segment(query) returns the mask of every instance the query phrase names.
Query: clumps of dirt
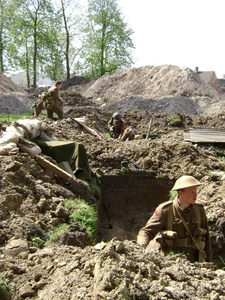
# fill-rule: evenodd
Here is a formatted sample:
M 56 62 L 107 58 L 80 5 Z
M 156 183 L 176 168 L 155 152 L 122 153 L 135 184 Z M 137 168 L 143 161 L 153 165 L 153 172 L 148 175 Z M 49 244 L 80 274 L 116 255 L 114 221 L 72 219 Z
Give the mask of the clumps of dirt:
M 94 246 L 82 249 L 78 247 L 51 245 L 47 248 L 42 249 L 36 249 L 29 247 L 25 247 L 17 256 L 12 257 L 5 254 L 4 265 L 8 267 L 9 272 L 3 271 L 3 276 L 13 282 L 12 290 L 14 300 L 25 299 L 43 299 L 47 300 L 56 299 L 116 299 L 221 299 L 225 297 L 224 284 L 225 272 L 222 270 L 217 270 L 213 269 L 213 265 L 209 263 L 199 264 L 192 264 L 187 261 L 184 256 L 178 255 L 163 257 L 156 251 L 145 253 L 134 241 L 122 241 L 115 239 L 107 243 L 101 243 Z

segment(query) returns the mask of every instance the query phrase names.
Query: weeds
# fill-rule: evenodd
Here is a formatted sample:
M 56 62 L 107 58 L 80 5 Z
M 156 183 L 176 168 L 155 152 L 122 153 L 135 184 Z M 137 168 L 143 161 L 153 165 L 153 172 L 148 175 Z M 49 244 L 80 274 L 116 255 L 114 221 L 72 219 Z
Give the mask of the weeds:
M 0 114 L 0 123 L 2 123 L 4 127 L 4 125 L 7 125 L 8 127 L 9 124 L 18 120 L 24 117 L 28 117 L 29 116 L 30 118 L 31 114 L 32 113 L 28 113 L 24 114 Z
M 11 289 L 9 283 L 7 281 L 3 280 L 3 279 L 0 275 L 0 299 L 3 300 L 8 300 L 12 297 L 10 295 L 11 293 Z
M 178 127 L 182 125 L 182 121 L 181 120 L 179 117 L 175 117 L 169 120 L 169 124 L 172 126 L 177 126 Z
M 62 223 L 60 224 L 51 231 L 49 235 L 49 241 L 56 242 L 58 239 L 59 235 L 63 233 L 68 231 L 69 225 L 70 224 Z
M 225 270 L 225 262 L 221 256 L 219 254 L 219 257 L 224 266 L 222 269 Z
M 69 217 L 71 220 L 75 220 L 79 223 L 86 228 L 87 233 L 91 241 L 92 240 L 93 242 L 97 228 L 97 214 L 93 206 L 89 205 L 82 199 L 75 199 L 75 203 L 73 205 L 73 211 L 70 215 Z
M 32 236 L 34 237 L 31 237 L 32 244 L 36 247 L 42 249 L 44 246 L 44 242 L 45 244 L 44 239 L 43 241 L 40 237 L 36 236 Z
M 63 204 L 65 208 L 69 209 L 71 213 L 69 217 L 70 221 L 76 220 L 79 223 L 86 228 L 87 233 L 91 241 L 93 241 L 94 240 L 97 228 L 97 214 L 93 206 L 92 206 L 88 204 L 82 199 L 66 199 Z

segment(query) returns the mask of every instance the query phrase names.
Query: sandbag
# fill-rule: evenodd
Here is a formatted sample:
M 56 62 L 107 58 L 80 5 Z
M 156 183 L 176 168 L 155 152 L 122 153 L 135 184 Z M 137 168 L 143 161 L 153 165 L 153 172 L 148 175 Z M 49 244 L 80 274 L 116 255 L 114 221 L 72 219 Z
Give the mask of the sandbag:
M 35 156 L 41 154 L 42 152 L 41 148 L 35 143 L 32 142 L 23 138 L 20 138 L 19 141 L 18 146 L 21 151 L 27 153 L 31 156 Z
M 16 143 L 10 142 L 6 142 L 4 143 L 0 143 L 0 155 L 6 155 L 17 154 L 19 152 L 19 148 L 18 148 Z
M 13 124 L 16 128 L 19 127 L 23 128 L 24 132 L 24 137 L 25 137 L 31 140 L 39 136 L 42 130 L 46 130 L 47 128 L 47 124 L 44 122 L 37 119 L 21 119 L 19 120 L 18 120 Z

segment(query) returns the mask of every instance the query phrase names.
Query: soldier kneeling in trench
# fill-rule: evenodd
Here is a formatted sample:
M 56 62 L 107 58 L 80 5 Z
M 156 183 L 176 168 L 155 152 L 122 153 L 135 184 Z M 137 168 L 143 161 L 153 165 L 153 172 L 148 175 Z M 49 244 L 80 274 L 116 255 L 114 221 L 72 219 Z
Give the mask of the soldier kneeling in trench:
M 159 244 L 164 253 L 168 253 L 172 252 L 177 253 L 185 253 L 189 262 L 212 262 L 212 256 L 211 243 L 210 241 L 208 223 L 203 205 L 199 203 L 195 203 L 197 198 L 197 187 L 201 185 L 194 177 L 185 175 L 177 179 L 172 190 L 177 191 L 178 194 L 175 200 L 162 203 L 157 207 L 152 216 L 145 225 L 139 232 L 137 238 L 137 242 L 144 248 L 146 248 L 151 240 L 155 239 Z
M 133 140 L 135 136 L 137 133 L 136 129 L 132 126 L 125 128 L 125 124 L 123 120 L 122 121 L 122 116 L 119 112 L 115 112 L 112 116 L 108 123 L 108 127 L 110 132 L 111 137 L 115 139 L 118 139 L 122 141 L 129 140 Z

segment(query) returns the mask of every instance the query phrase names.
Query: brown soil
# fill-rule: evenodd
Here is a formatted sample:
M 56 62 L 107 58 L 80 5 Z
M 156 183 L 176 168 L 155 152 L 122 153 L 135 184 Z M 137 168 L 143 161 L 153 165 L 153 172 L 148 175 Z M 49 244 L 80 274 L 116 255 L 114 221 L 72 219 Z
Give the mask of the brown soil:
M 184 132 L 192 128 L 216 128 L 225 129 L 225 114 L 223 110 L 224 99 L 211 87 L 205 84 L 189 69 L 181 69 L 172 66 L 147 67 L 132 69 L 91 81 L 76 77 L 65 84 L 61 94 L 65 101 L 65 119 L 61 121 L 44 120 L 48 125 L 48 130 L 59 140 L 71 140 L 82 143 L 85 147 L 90 165 L 93 171 L 101 176 L 100 180 L 101 196 L 84 182 L 80 180 L 67 184 L 39 166 L 33 158 L 24 153 L 8 156 L 1 156 L 0 165 L 1 208 L 0 215 L 0 241 L 2 257 L 0 265 L 2 277 L 10 283 L 12 299 L 104 299 L 224 299 L 225 272 L 220 257 L 225 261 L 225 202 L 223 197 L 225 190 L 224 176 L 225 166 L 224 160 L 219 159 L 217 154 L 224 155 L 224 144 L 194 144 L 184 141 Z M 213 251 L 213 264 L 191 264 L 181 255 L 166 257 L 155 250 L 146 254 L 135 242 L 138 230 L 143 226 L 157 205 L 169 198 L 168 194 L 176 178 L 184 174 L 191 174 L 201 181 L 202 185 L 199 189 L 198 200 L 204 204 L 209 222 Z M 32 244 L 31 237 L 36 236 L 44 240 L 53 227 L 68 220 L 69 211 L 62 207 L 63 200 L 71 197 L 79 197 L 94 205 L 98 213 L 99 222 L 95 246 L 91 246 L 84 228 L 77 224 L 71 225 L 70 230 L 54 244 L 46 244 L 43 249 L 39 249 Z M 122 142 L 107 138 L 107 123 L 114 109 L 120 110 L 127 125 L 134 124 L 140 137 L 134 140 Z M 76 123 L 70 117 L 86 116 L 87 125 L 98 132 L 101 138 L 88 134 L 84 134 Z M 30 109 L 24 99 L 30 99 L 30 104 L 40 92 L 36 90 L 31 92 L 24 91 L 23 101 L 18 99 L 18 109 Z M 150 119 L 153 120 L 149 140 L 144 138 L 147 133 Z M 0 108 L 9 104 L 6 98 L 0 98 Z M 182 121 L 174 127 L 170 121 L 178 117 Z

